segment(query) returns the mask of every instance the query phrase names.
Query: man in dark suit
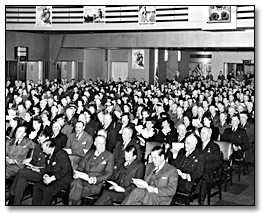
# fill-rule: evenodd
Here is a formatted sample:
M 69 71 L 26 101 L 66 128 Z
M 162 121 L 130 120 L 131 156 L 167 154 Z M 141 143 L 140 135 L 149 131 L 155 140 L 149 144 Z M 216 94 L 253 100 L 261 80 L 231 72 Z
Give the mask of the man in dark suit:
M 200 149 L 197 147 L 198 143 L 198 138 L 192 134 L 188 136 L 187 137 L 185 141 L 185 148 L 180 149 L 180 150 L 176 158 L 173 158 L 173 156 L 171 153 L 168 157 L 168 162 L 177 168 L 177 171 L 179 176 L 177 189 L 180 191 L 185 192 L 191 192 L 194 185 L 202 176 L 203 174 L 205 162 L 205 158 Z
M 106 145 L 106 141 L 105 137 L 101 136 L 97 136 L 94 143 L 97 149 L 90 149 L 82 159 L 81 159 L 77 168 L 77 171 L 82 172 L 84 176 L 80 176 L 81 173 L 75 172 L 73 177 L 74 179 L 71 185 L 71 188 L 69 196 L 69 205 L 79 205 L 81 202 L 81 198 L 92 195 L 99 194 L 104 181 L 110 178 L 113 173 L 113 154 L 106 150 L 105 149 Z
M 6 141 L 6 178 L 9 178 L 17 174 L 17 173 L 20 169 L 24 167 L 23 161 L 25 160 L 30 149 L 33 150 L 35 145 L 30 139 L 26 137 L 26 127 L 24 126 L 19 126 L 16 132 L 15 136 L 16 137 Z
M 224 133 L 227 128 L 230 128 L 230 126 L 227 122 L 227 114 L 226 112 L 222 112 L 221 114 L 220 112 L 219 119 L 220 117 L 220 122 L 218 126 L 219 130 L 219 139 L 217 140 L 222 140 L 223 133 Z
M 125 160 L 125 148 L 128 146 L 135 146 L 137 151 L 137 159 L 140 160 L 141 160 L 141 146 L 137 143 L 135 139 L 132 139 L 133 130 L 129 127 L 126 127 L 123 129 L 122 136 L 123 141 L 120 141 L 116 143 L 116 146 L 113 152 L 114 158 L 114 168 L 115 170 L 119 170 L 122 165 L 124 164 Z
M 112 153 L 115 147 L 117 138 L 117 130 L 114 126 L 114 122 L 112 120 L 112 115 L 108 113 L 104 115 L 104 124 L 103 128 L 105 129 L 107 133 L 106 144 L 106 149 Z
M 51 137 L 54 142 L 55 142 L 56 148 L 57 149 L 62 149 L 66 147 L 67 140 L 67 136 L 64 134 L 59 131 L 61 131 L 61 127 L 60 123 L 56 121 L 56 122 L 53 123 L 52 128 L 52 133 L 53 131 L 52 137 Z
M 249 148 L 249 140 L 247 134 L 245 130 L 241 128 L 239 128 L 239 123 L 240 123 L 238 115 L 233 115 L 231 119 L 232 128 L 229 128 L 225 130 L 223 135 L 222 138 L 223 141 L 231 142 L 233 144 L 233 148 L 234 150 L 232 156 L 231 154 L 231 159 L 238 159 L 242 157 L 245 150 L 246 152 Z
M 144 168 L 145 170 L 143 163 L 137 159 L 137 151 L 135 146 L 127 146 L 125 150 L 125 162 L 118 171 L 114 174 L 113 175 L 111 180 L 117 183 L 118 185 L 117 187 L 111 186 L 109 190 L 104 190 L 100 198 L 96 201 L 94 205 L 113 205 L 114 202 L 122 202 L 136 186 L 132 183 L 132 178 L 137 178 L 142 179 L 144 175 Z
M 66 152 L 60 149 L 56 149 L 54 141 L 50 140 L 46 140 L 42 146 L 43 152 L 48 155 L 47 159 L 47 164 L 46 169 L 43 176 L 43 180 L 34 184 L 32 205 L 50 205 L 51 203 L 52 197 L 56 195 L 60 190 L 68 190 L 72 181 L 72 170 L 71 163 L 68 156 Z
M 202 153 L 204 154 L 205 158 L 205 163 L 203 175 L 203 179 L 201 183 L 201 204 L 203 204 L 207 191 L 207 183 L 212 181 L 213 175 L 215 171 L 220 165 L 220 149 L 218 145 L 211 140 L 212 130 L 211 128 L 203 127 L 200 134 L 202 142 Z
M 148 185 L 146 188 L 135 188 L 124 200 L 121 205 L 170 205 L 172 199 L 175 194 L 178 182 L 178 176 L 176 168 L 165 161 L 165 148 L 157 146 L 152 149 L 151 156 L 153 162 L 148 164 L 145 171 L 144 180 Z
M 32 157 L 24 160 L 23 162 L 26 166 L 26 168 L 23 168 L 19 170 L 10 188 L 9 193 L 10 194 L 9 201 L 9 205 L 20 205 L 23 197 L 24 192 L 28 185 L 28 181 L 35 182 L 42 180 L 46 166 L 47 155 L 43 152 L 42 146 L 45 140 L 46 141 L 50 137 L 48 133 L 46 133 L 48 132 L 43 130 L 40 134 L 38 139 L 39 143 L 35 147 L 33 151 Z
M 249 122 L 248 112 L 246 111 L 244 111 L 240 113 L 240 123 L 239 128 L 241 128 L 245 130 L 248 137 L 249 143 L 250 146 L 248 151 L 246 153 L 246 157 L 245 161 L 247 162 L 254 163 L 254 159 L 255 143 L 255 132 L 254 125 L 250 120 Z
M 72 168 L 75 170 L 77 167 L 80 160 L 92 146 L 93 140 L 92 136 L 88 134 L 88 133 L 84 131 L 84 123 L 80 121 L 77 121 L 75 127 L 75 132 L 71 134 L 68 138 L 66 148 L 63 149 L 69 154 L 69 156 L 72 166 Z

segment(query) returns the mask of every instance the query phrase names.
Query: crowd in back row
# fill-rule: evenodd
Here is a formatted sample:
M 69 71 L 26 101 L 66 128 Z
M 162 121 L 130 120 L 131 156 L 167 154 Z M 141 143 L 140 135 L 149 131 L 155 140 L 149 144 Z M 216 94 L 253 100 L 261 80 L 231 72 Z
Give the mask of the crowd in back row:
M 42 201 L 41 192 L 50 183 L 58 179 L 57 176 L 50 177 L 45 171 L 50 152 L 46 154 L 46 148 L 53 149 L 55 153 L 62 149 L 67 153 L 73 173 L 77 170 L 88 173 L 89 177 L 86 182 L 88 186 L 83 183 L 77 182 L 79 176 L 75 173 L 71 186 L 70 195 L 70 203 L 76 205 L 82 196 L 100 192 L 100 185 L 93 189 L 94 184 L 99 184 L 104 180 L 117 176 L 121 176 L 120 170 L 128 161 L 127 155 L 131 152 L 134 157 L 143 164 L 137 164 L 142 167 L 149 162 L 149 156 L 153 156 L 153 150 L 158 152 L 158 157 L 163 157 L 178 169 L 183 168 L 187 162 L 178 158 L 181 154 L 176 152 L 172 147 L 173 143 L 184 143 L 198 149 L 204 149 L 207 136 L 207 141 L 220 140 L 228 141 L 234 144 L 233 158 L 241 157 L 245 153 L 247 162 L 254 163 L 254 78 L 250 77 L 248 81 L 231 78 L 226 80 L 221 73 L 218 81 L 204 79 L 199 76 L 191 76 L 185 79 L 180 83 L 176 80 L 162 84 L 149 85 L 142 79 L 141 83 L 134 79 L 130 81 L 116 81 L 98 78 L 95 82 L 91 80 L 71 81 L 64 79 L 60 82 L 56 80 L 51 82 L 46 79 L 44 83 L 40 81 L 36 84 L 29 80 L 25 82 L 15 81 L 13 86 L 9 80 L 6 85 L 6 178 L 17 175 L 10 189 L 10 195 L 14 197 L 17 204 L 21 203 L 23 192 L 27 185 L 22 185 L 23 173 L 30 168 L 35 174 L 34 182 L 40 181 L 45 187 L 37 186 L 35 192 L 38 197 L 33 204 L 49 204 L 54 192 L 47 194 L 47 198 Z M 112 171 L 106 171 L 110 175 L 103 177 L 100 181 L 96 173 L 89 168 L 94 167 L 94 162 L 103 151 L 98 151 L 98 146 L 104 146 L 110 157 Z M 146 144 L 151 141 L 160 142 L 162 149 L 149 149 Z M 178 171 L 178 175 L 186 181 L 190 182 L 191 177 Z M 204 164 L 195 168 L 201 168 L 200 176 L 204 171 Z M 139 175 L 133 178 L 143 178 L 144 170 Z M 61 189 L 63 186 L 54 187 L 54 191 Z M 186 149 L 182 156 L 187 158 Z M 104 160 L 107 168 L 109 162 Z M 199 162 L 204 161 L 197 157 Z M 159 164 L 152 159 L 155 165 Z M 190 142 L 185 141 L 189 137 Z M 146 167 L 145 176 L 148 172 Z M 21 144 L 21 148 L 16 148 Z M 25 165 L 29 166 L 26 170 Z M 91 172 L 95 175 L 90 176 Z

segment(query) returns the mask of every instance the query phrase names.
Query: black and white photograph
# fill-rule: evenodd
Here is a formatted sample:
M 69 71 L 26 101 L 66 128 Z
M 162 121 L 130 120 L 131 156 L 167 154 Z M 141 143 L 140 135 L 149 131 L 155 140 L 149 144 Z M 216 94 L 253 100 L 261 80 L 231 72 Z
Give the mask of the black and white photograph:
M 52 6 L 37 6 L 36 9 L 36 26 L 41 27 L 51 27 L 52 25 Z
M 156 21 L 156 10 L 155 6 L 139 6 L 139 10 L 138 23 L 140 25 L 155 25 Z
M 105 7 L 103 6 L 84 6 L 84 23 L 105 23 Z
M 255 57 L 255 5 L 100 5 L 45 5 L 5 5 L 5 90 L 4 124 L 5 132 L 5 183 L 5 208 L 63 208 L 150 208 L 178 209 L 233 208 L 237 210 L 246 207 L 252 211 L 256 206 L 257 194 L 255 187 L 258 183 L 256 166 L 258 162 L 255 130 L 258 124 L 256 111 L 257 75 Z M 93 23 L 106 23 L 101 25 Z

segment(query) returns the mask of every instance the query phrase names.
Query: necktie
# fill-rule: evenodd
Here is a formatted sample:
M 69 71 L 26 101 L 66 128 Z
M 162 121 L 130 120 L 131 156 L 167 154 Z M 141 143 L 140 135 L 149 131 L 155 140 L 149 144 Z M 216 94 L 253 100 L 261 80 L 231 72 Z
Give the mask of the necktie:
M 78 142 L 79 138 L 79 134 L 76 134 L 76 139 Z
M 17 139 L 15 143 L 16 147 L 19 143 L 19 140 Z
M 159 168 L 160 167 L 156 167 L 153 171 L 153 174 L 156 174 Z
M 131 164 L 127 162 L 125 162 L 124 166 L 127 167 Z

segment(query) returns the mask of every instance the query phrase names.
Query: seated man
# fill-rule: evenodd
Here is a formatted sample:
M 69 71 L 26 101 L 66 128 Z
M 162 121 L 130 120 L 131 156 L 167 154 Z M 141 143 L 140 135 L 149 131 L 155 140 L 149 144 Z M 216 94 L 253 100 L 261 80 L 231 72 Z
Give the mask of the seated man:
M 51 203 L 52 197 L 56 195 L 60 190 L 68 190 L 72 181 L 72 170 L 71 163 L 68 156 L 66 152 L 60 149 L 56 149 L 54 141 L 48 140 L 43 143 L 42 147 L 43 151 L 47 155 L 47 165 L 43 176 L 43 180 L 38 182 L 34 184 L 32 205 L 50 205 Z
M 61 133 L 61 127 L 60 123 L 56 121 L 52 125 L 52 137 L 51 137 L 54 142 L 55 142 L 56 146 L 56 148 L 62 149 L 62 148 L 66 147 L 67 140 L 67 136 L 65 134 Z
M 93 139 L 91 135 L 84 131 L 84 123 L 80 121 L 77 121 L 75 127 L 75 132 L 71 134 L 68 138 L 66 148 L 63 149 L 69 154 L 69 156 L 72 166 L 72 167 L 74 171 L 77 167 L 80 160 L 90 148 L 93 142 Z
M 6 141 L 6 178 L 9 178 L 17 174 L 17 173 L 20 169 L 24 167 L 23 161 L 25 160 L 30 149 L 33 150 L 35 145 L 30 139 L 26 137 L 26 127 L 24 126 L 19 126 L 16 132 L 15 136 L 16 137 Z
M 177 189 L 180 191 L 185 192 L 191 192 L 195 182 L 201 177 L 202 177 L 204 169 L 205 162 L 205 158 L 198 147 L 197 148 L 198 141 L 197 137 L 192 134 L 191 134 L 186 138 L 185 143 L 185 148 L 180 149 L 180 150 L 176 158 L 174 159 L 172 154 L 171 153 L 168 157 L 168 163 L 170 163 L 177 168 L 178 174 L 179 174 L 178 185 Z
M 240 120 L 238 115 L 233 115 L 231 119 L 232 128 L 227 128 L 224 132 L 224 133 L 222 137 L 222 141 L 225 141 L 230 142 L 233 144 L 233 148 L 234 150 L 232 156 L 231 154 L 231 158 L 232 160 L 242 158 L 244 151 L 246 151 L 250 148 L 249 144 L 249 140 L 246 132 L 245 129 L 239 127 Z
M 137 159 L 140 160 L 141 160 L 141 147 L 132 136 L 133 132 L 133 129 L 129 127 L 126 127 L 123 129 L 122 136 L 123 141 L 120 141 L 116 143 L 116 146 L 113 152 L 114 158 L 114 168 L 115 170 L 119 170 L 122 165 L 124 164 L 125 160 L 125 148 L 128 146 L 132 145 L 136 147 L 137 153 Z
M 113 202 L 122 202 L 136 186 L 132 183 L 132 178 L 137 178 L 142 179 L 144 174 L 144 166 L 142 162 L 137 159 L 137 152 L 136 147 L 132 146 L 128 146 L 125 150 L 125 162 L 121 167 L 119 171 L 114 174 L 113 175 L 111 180 L 115 182 L 116 182 L 117 186 L 116 187 L 112 185 L 109 190 L 104 190 L 100 198 L 96 201 L 94 205 L 113 205 Z
M 204 178 L 201 183 L 201 203 L 202 205 L 204 201 L 206 196 L 207 190 L 207 183 L 212 181 L 213 175 L 215 171 L 220 165 L 220 149 L 218 145 L 211 140 L 212 133 L 212 129 L 211 128 L 203 127 L 201 131 L 202 151 L 205 157 L 205 164 L 204 168 L 203 177 Z
M 48 133 L 47 132 L 43 130 L 40 134 L 38 139 L 39 143 L 35 146 L 32 157 L 23 161 L 23 163 L 28 167 L 20 169 L 17 174 L 14 181 L 11 186 L 9 191 L 10 195 L 9 201 L 10 199 L 9 205 L 20 205 L 23 197 L 24 192 L 28 185 L 28 181 L 37 182 L 41 180 L 45 170 L 46 164 L 46 156 L 47 156 L 43 151 L 42 147 L 41 147 L 46 140 L 50 137 Z
M 175 194 L 178 182 L 178 176 L 176 168 L 165 161 L 165 151 L 163 147 L 157 146 L 152 149 L 151 155 L 152 159 L 152 163 L 147 164 L 144 179 L 144 181 L 149 185 L 145 188 L 135 188 L 124 200 L 121 205 L 170 205 L 172 199 Z
M 69 196 L 69 205 L 77 205 L 81 203 L 81 198 L 85 197 L 90 195 L 99 194 L 104 180 L 109 179 L 113 172 L 113 154 L 106 150 L 105 149 L 106 145 L 106 141 L 105 137 L 101 136 L 97 136 L 94 143 L 96 147 L 96 150 L 89 150 L 86 154 L 81 160 L 73 177 L 74 179 L 71 185 L 71 188 Z M 78 172 L 83 172 L 84 177 L 80 176 L 82 174 Z

